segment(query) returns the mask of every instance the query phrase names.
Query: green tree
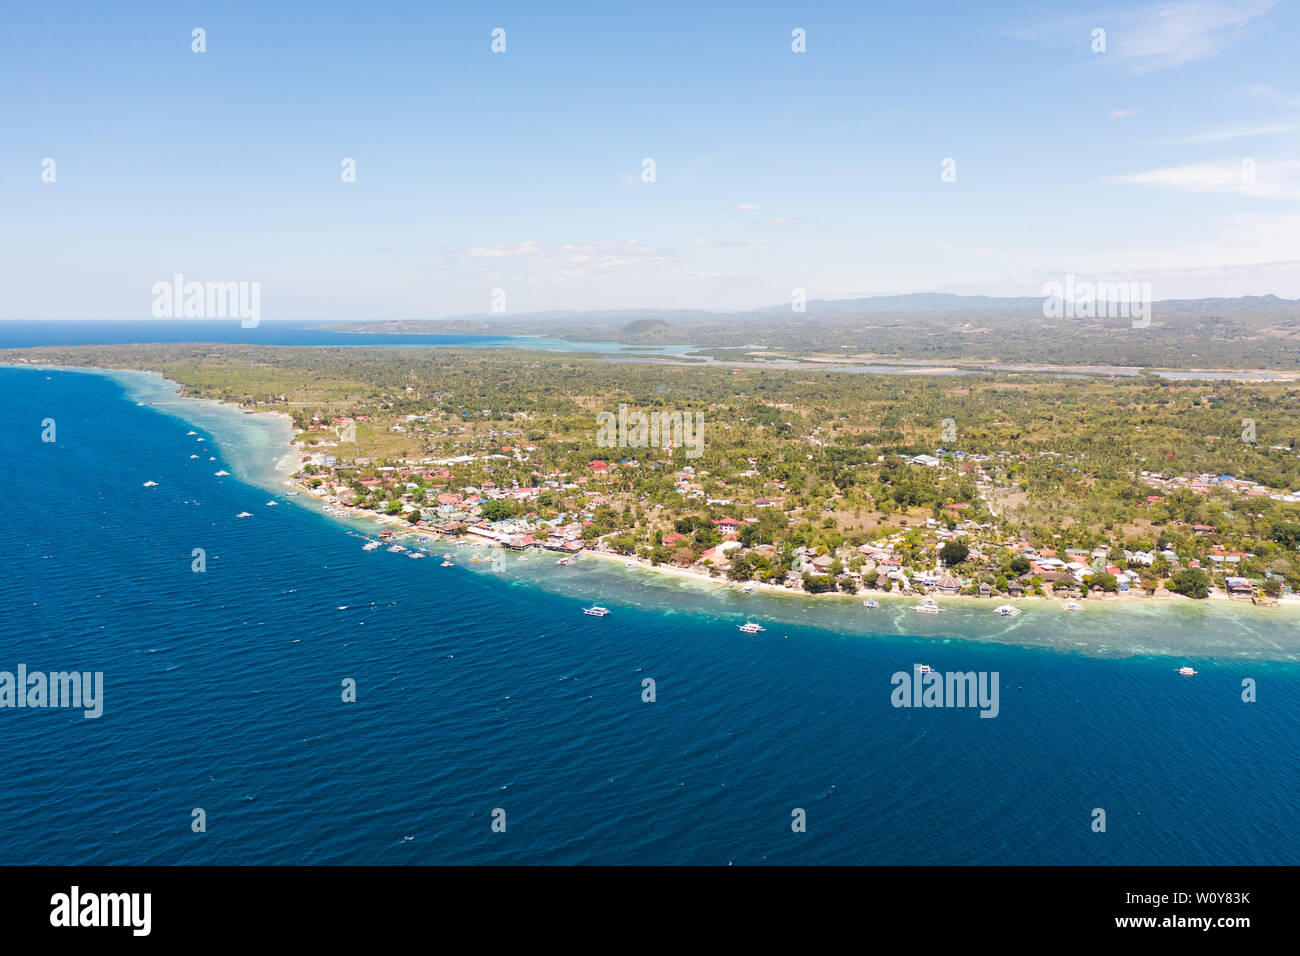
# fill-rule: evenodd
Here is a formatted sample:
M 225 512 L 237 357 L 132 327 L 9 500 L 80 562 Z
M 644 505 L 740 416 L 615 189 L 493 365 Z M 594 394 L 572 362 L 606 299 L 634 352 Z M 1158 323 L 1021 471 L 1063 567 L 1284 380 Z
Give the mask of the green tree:
M 1169 578 L 1168 587 L 1170 591 L 1196 599 L 1203 599 L 1208 597 L 1211 582 L 1209 577 L 1202 569 L 1192 568 L 1185 568 L 1177 571 Z
M 1084 583 L 1091 589 L 1098 589 L 1106 592 L 1113 593 L 1117 592 L 1119 588 L 1117 578 L 1113 575 L 1106 572 L 1096 572 L 1084 576 Z
M 490 500 L 483 503 L 480 509 L 481 515 L 485 520 L 492 522 L 508 519 L 514 515 L 513 509 L 510 504 L 502 500 Z
M 966 560 L 969 554 L 969 547 L 961 541 L 951 541 L 944 544 L 940 551 L 940 559 L 945 566 L 951 567 L 961 563 Z

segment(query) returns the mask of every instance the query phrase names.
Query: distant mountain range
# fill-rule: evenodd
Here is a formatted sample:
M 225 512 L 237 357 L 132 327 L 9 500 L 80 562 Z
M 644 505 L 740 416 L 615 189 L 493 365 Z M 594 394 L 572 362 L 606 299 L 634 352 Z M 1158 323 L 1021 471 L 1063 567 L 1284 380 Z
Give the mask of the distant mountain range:
M 1032 311 L 1041 315 L 1044 298 L 1039 296 L 998 297 L 941 293 L 915 293 L 911 294 L 833 300 L 811 299 L 806 302 L 804 315 L 846 315 L 1011 312 Z M 578 311 L 555 310 L 518 314 L 480 313 L 450 316 L 443 319 L 422 321 L 498 324 L 525 321 L 603 325 L 645 321 L 670 325 L 752 315 L 794 315 L 790 301 L 747 311 L 721 312 L 698 310 L 634 309 Z M 1203 313 L 1222 310 L 1300 308 L 1300 300 L 1289 300 L 1271 295 L 1254 296 L 1156 300 L 1156 304 L 1172 311 Z
M 809 300 L 806 304 L 806 313 L 824 315 L 989 312 L 1000 312 L 1026 310 L 1041 313 L 1044 296 L 996 297 L 939 293 L 912 294 L 837 300 Z M 1300 308 L 1300 300 L 1284 300 L 1274 295 L 1231 298 L 1218 298 L 1170 300 L 1156 300 L 1156 304 L 1172 310 L 1203 312 L 1231 308 L 1274 308 L 1286 305 Z M 754 310 L 759 314 L 791 314 L 790 303 Z
M 1137 324 L 1128 317 L 1045 317 L 1043 297 L 997 297 L 923 293 L 908 295 L 808 301 L 803 312 L 794 312 L 790 303 L 734 313 L 661 309 L 466 315 L 437 320 L 400 320 L 326 324 L 330 328 L 364 332 L 520 335 L 545 335 L 577 341 L 612 341 L 643 347 L 689 345 L 710 352 L 751 352 L 756 347 L 789 354 L 850 356 L 907 360 L 1122 365 L 1173 368 L 1300 369 L 1300 300 L 1286 300 L 1274 295 L 1154 301 L 1148 320 Z

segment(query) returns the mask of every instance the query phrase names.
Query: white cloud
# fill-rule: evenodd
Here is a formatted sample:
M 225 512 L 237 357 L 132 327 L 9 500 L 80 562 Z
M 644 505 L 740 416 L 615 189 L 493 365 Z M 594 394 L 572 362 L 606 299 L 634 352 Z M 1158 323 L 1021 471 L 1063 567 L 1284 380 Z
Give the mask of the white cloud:
M 676 257 L 655 248 L 643 245 L 635 238 L 620 242 L 551 244 L 529 241 L 472 246 L 467 248 L 449 250 L 452 256 L 464 256 L 471 260 L 500 260 L 500 264 L 491 266 L 493 272 L 506 272 L 516 279 L 532 282 L 560 282 L 631 271 L 652 272 L 676 269 L 680 263 Z
M 1136 109 L 1118 109 L 1108 114 L 1108 118 L 1117 119 L 1139 114 L 1140 111 Z
M 721 240 L 698 238 L 691 241 L 694 245 L 712 247 L 733 247 L 766 245 L 771 244 L 771 240 L 763 238 L 753 238 L 745 240 Z
M 1121 18 L 1121 28 L 1115 31 L 1113 48 L 1118 55 L 1135 61 L 1134 70 L 1141 73 L 1177 66 L 1214 55 L 1235 38 L 1236 29 L 1270 11 L 1274 5 L 1273 0 L 1255 0 L 1243 3 L 1223 3 L 1210 0 L 1185 0 L 1155 5 Z
M 465 250 L 466 255 L 476 258 L 498 258 L 514 256 L 526 256 L 534 253 L 542 248 L 538 243 L 529 241 L 512 245 L 502 244 L 496 244 L 485 246 L 473 246 Z
M 1106 30 L 1107 50 L 1104 54 L 1087 54 L 1099 60 L 1110 57 L 1129 63 L 1135 73 L 1146 73 L 1177 66 L 1214 56 L 1224 47 L 1238 38 L 1242 27 L 1269 12 L 1275 5 L 1275 0 L 1244 0 L 1240 2 L 1217 2 L 1213 0 L 1168 0 L 1117 13 L 1100 12 L 1040 26 L 1020 27 L 1008 31 L 1009 35 L 1034 42 L 1068 43 L 1083 52 L 1090 51 L 1092 30 L 1099 28 Z
M 729 207 L 729 211 L 755 211 L 759 209 L 759 205 L 756 203 L 742 202 Z
M 1300 215 L 1275 215 L 1271 213 L 1246 213 L 1218 222 L 1206 221 L 1204 237 L 1158 249 L 1116 249 L 1089 258 L 1085 266 L 1099 272 L 1128 272 L 1130 276 L 1162 281 L 1163 290 L 1156 298 L 1184 295 L 1234 295 L 1271 292 L 1284 296 L 1300 295 L 1300 266 L 1293 251 L 1300 247 Z M 1186 282 L 1181 293 L 1178 279 Z
M 1215 130 L 1197 134 L 1178 139 L 1162 141 L 1156 145 L 1170 146 L 1225 142 L 1231 140 L 1255 136 L 1276 135 L 1297 132 L 1300 126 L 1292 125 L 1278 125 L 1234 128 Z
M 1196 193 L 1233 192 L 1252 197 L 1300 199 L 1300 161 L 1280 161 L 1268 163 L 1254 163 L 1248 160 L 1168 167 L 1137 173 L 1104 177 L 1106 182 L 1154 186 Z
M 1279 91 L 1266 84 L 1256 84 L 1247 87 L 1245 91 L 1248 95 L 1264 97 L 1280 105 L 1291 107 L 1300 106 L 1300 95 Z

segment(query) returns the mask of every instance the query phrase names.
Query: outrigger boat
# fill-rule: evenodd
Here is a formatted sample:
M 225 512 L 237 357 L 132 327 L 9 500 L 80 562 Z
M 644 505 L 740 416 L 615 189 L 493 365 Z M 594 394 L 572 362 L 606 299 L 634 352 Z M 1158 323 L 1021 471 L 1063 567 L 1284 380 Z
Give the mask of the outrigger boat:
M 1001 616 L 1016 616 L 1021 613 L 1021 609 L 1011 605 L 1002 605 L 995 609 L 997 614 Z
M 862 607 L 870 609 L 875 609 L 879 607 L 878 601 L 874 599 L 868 599 L 862 602 Z
M 610 613 L 610 609 L 600 606 L 593 606 L 591 607 L 582 609 L 584 614 L 592 616 L 602 617 L 607 615 Z
M 1195 676 L 1198 672 L 1189 666 L 1183 666 L 1178 669 L 1177 673 L 1183 676 Z
M 753 622 L 747 622 L 746 624 L 737 626 L 740 631 L 749 634 L 755 634 L 766 630 L 760 625 Z

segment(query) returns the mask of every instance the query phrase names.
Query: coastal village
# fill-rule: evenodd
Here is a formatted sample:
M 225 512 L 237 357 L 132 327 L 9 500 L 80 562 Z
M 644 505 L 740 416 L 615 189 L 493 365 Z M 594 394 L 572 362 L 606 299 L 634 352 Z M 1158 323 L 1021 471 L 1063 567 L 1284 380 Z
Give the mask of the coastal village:
M 1171 533 L 1142 544 L 1118 539 L 1100 542 L 1076 529 L 1040 538 L 1004 531 L 995 513 L 996 487 L 1005 485 L 1009 454 L 981 455 L 945 449 L 875 463 L 917 471 L 923 481 L 974 480 L 974 500 L 941 502 L 896 514 L 891 522 L 841 535 L 830 518 L 787 506 L 787 483 L 765 476 L 757 458 L 726 476 L 706 473 L 670 448 L 653 456 L 589 458 L 581 468 L 547 466 L 556 456 L 509 428 L 487 430 L 477 450 L 447 457 L 376 459 L 349 456 L 348 434 L 367 418 L 338 416 L 308 423 L 296 445 L 302 459 L 293 483 L 339 512 L 383 521 L 382 539 L 410 534 L 439 541 L 453 538 L 516 551 L 555 552 L 561 565 L 585 555 L 742 584 L 745 590 L 772 588 L 811 594 L 876 592 L 997 598 L 1111 599 L 1115 598 L 1222 597 L 1266 605 L 1293 598 L 1293 583 L 1214 525 L 1170 520 Z M 1271 489 L 1227 475 L 1191 474 L 1167 476 L 1143 471 L 1139 479 L 1154 490 L 1145 507 L 1156 510 L 1177 493 L 1221 497 L 1224 503 L 1265 497 L 1288 504 L 1300 503 L 1300 491 Z M 668 500 L 654 503 L 621 476 L 642 469 L 653 469 L 672 482 Z M 408 415 L 392 431 L 418 427 L 424 416 Z M 810 519 L 821 519 L 819 533 L 809 535 Z
M 407 536 L 418 557 L 441 541 L 554 554 L 555 562 L 597 558 L 717 582 L 715 586 L 806 595 L 951 595 L 994 600 L 1222 599 L 1264 605 L 1297 600 L 1300 575 L 1300 390 L 1285 382 L 1207 383 L 1114 378 L 863 376 L 603 360 L 494 350 L 274 349 L 154 346 L 114 358 L 129 367 L 152 367 L 186 384 L 187 392 L 281 415 L 294 426 L 292 483 L 333 512 L 379 522 L 386 538 Z M 694 424 L 689 432 L 636 437 L 629 428 L 635 418 Z M 51 361 L 88 361 L 55 353 Z

